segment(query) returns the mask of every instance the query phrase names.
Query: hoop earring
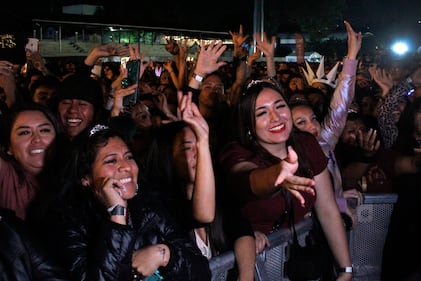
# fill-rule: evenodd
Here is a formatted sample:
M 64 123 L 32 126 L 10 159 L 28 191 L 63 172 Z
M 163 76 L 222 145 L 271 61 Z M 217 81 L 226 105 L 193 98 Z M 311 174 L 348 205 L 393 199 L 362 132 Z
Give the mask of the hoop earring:
M 138 184 L 136 184 L 136 188 L 135 195 L 137 195 L 139 190 L 139 188 Z

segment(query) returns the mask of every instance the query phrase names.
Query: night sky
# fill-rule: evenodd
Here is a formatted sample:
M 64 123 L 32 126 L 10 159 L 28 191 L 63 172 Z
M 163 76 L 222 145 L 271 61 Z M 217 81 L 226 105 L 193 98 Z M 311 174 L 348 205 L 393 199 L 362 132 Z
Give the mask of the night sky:
M 159 27 L 225 32 L 238 30 L 239 24 L 244 24 L 245 32 L 253 30 L 253 18 L 254 0 L 212 0 L 208 1 L 174 0 L 121 0 L 117 1 L 105 0 L 87 0 L 83 1 L 67 0 L 39 0 L 27 2 L 23 5 L 18 1 L 10 2 L 13 12 L 27 19 L 34 17 L 52 19 L 63 3 L 76 3 L 80 2 L 104 6 L 104 13 L 98 21 L 113 24 L 124 24 Z M 417 22 L 421 20 L 421 0 L 345 0 L 348 7 L 343 16 L 359 31 L 365 32 L 369 31 L 377 35 L 392 37 L 397 36 L 412 36 L 421 46 L 421 24 Z M 285 3 L 291 3 L 286 0 L 265 0 L 265 4 L 275 4 L 281 6 Z M 55 19 L 64 20 L 73 20 L 77 17 L 56 16 Z M 294 0 L 298 5 L 305 0 Z M 314 13 L 320 13 L 314 8 Z M 280 11 L 280 16 L 286 11 Z M 318 0 L 322 2 L 330 0 Z M 303 5 L 303 9 L 308 8 Z

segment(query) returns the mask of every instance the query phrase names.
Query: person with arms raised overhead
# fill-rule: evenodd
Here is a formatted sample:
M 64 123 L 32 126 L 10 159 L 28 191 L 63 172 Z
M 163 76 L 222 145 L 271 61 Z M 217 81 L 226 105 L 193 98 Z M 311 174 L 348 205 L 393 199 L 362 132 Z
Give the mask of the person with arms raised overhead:
M 334 150 L 345 126 L 349 108 L 354 98 L 355 88 L 355 76 L 358 62 L 357 55 L 362 43 L 362 37 L 361 33 L 356 33 L 348 22 L 344 22 L 348 33 L 348 53 L 344 60 L 344 66 L 334 90 L 327 114 L 323 118 L 322 122 L 319 122 L 317 115 L 308 100 L 293 100 L 289 102 L 291 110 L 294 126 L 300 130 L 309 132 L 315 136 L 329 160 L 328 164 L 328 168 L 331 175 L 336 199 L 341 213 L 346 214 L 352 221 L 352 225 L 355 227 L 358 221 L 356 210 L 347 203 L 347 199 L 355 199 L 357 205 L 362 204 L 362 196 L 360 192 L 355 189 L 343 191 L 341 174 L 339 166 L 337 165 Z M 330 83 L 327 79 L 320 78 L 318 83 Z M 324 67 L 321 62 L 321 67 Z

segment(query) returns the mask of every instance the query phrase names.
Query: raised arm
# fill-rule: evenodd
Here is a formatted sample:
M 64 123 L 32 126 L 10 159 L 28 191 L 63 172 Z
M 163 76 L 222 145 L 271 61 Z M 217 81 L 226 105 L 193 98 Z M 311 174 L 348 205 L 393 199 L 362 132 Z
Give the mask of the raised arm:
M 339 76 L 339 80 L 332 97 L 329 108 L 328 114 L 326 115 L 322 125 L 321 136 L 321 140 L 328 143 L 334 149 L 345 126 L 349 107 L 351 105 L 355 95 L 355 89 L 357 65 L 358 63 L 357 56 L 362 44 L 362 36 L 361 32 L 355 32 L 350 24 L 345 20 L 345 24 L 348 36 L 347 46 L 348 48 L 348 52 L 343 62 L 344 63 L 342 71 Z
M 209 143 L 209 128 L 207 123 L 199 111 L 196 104 L 192 102 L 192 93 L 190 92 L 184 96 L 182 92 L 178 92 L 179 111 L 183 120 L 188 123 L 196 136 L 197 140 L 196 145 L 197 153 L 196 174 L 192 198 L 192 205 L 193 215 L 196 220 L 209 223 L 213 221 L 215 214 L 215 178 Z
M 194 89 L 199 89 L 201 84 L 200 77 L 202 78 L 211 73 L 217 70 L 222 66 L 227 63 L 223 61 L 218 61 L 218 60 L 226 49 L 228 47 L 225 45 L 223 45 L 222 41 L 216 42 L 214 39 L 209 45 L 205 45 L 205 43 L 202 39 L 201 45 L 196 64 L 194 69 L 193 76 L 189 80 L 188 86 Z M 195 78 L 196 74 L 198 79 Z
M 275 55 L 275 51 L 276 37 L 272 36 L 270 42 L 265 32 L 261 33 L 256 33 L 254 34 L 254 38 L 256 41 L 256 48 L 264 54 L 266 62 L 267 71 L 267 75 L 270 77 L 275 77 L 276 75 Z
M 235 63 L 236 67 L 235 79 L 233 83 L 230 88 L 226 90 L 227 95 L 229 104 L 233 104 L 236 102 L 237 98 L 241 92 L 242 87 L 249 75 L 251 67 L 248 64 L 248 49 L 243 46 L 249 36 L 247 35 L 243 35 L 243 27 L 241 24 L 239 30 L 240 31 L 236 32 L 229 31 L 232 38 L 233 44 L 233 59 Z

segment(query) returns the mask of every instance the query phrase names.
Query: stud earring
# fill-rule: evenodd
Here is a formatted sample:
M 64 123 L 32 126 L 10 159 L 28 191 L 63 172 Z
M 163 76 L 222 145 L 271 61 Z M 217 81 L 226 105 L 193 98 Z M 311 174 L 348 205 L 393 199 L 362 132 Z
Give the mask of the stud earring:
M 253 140 L 253 137 L 250 130 L 248 130 L 247 133 L 248 138 L 250 141 Z

